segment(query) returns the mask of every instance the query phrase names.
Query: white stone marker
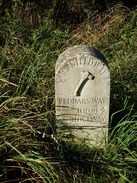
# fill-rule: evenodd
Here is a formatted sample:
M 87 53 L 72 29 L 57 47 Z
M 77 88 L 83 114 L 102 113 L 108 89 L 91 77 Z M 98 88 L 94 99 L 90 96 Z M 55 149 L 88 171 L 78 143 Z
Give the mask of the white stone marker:
M 60 137 L 64 140 L 66 140 L 69 142 L 84 143 L 89 146 L 96 145 L 103 145 L 108 135 L 109 111 L 110 89 L 110 73 L 108 68 L 107 63 L 103 55 L 97 50 L 88 46 L 73 46 L 75 47 L 69 48 L 60 55 L 56 63 L 55 74 L 55 95 L 56 101 L 57 133 L 58 137 Z

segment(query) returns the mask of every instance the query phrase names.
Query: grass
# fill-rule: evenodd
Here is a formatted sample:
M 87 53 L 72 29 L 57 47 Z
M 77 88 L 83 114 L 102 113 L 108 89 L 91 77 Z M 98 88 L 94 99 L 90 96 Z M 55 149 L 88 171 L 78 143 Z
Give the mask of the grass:
M 137 95 L 137 74 L 136 70 L 137 64 L 136 60 L 137 56 L 136 52 L 137 44 L 136 40 L 137 32 L 137 12 L 136 8 L 131 11 L 122 5 L 117 5 L 111 9 L 100 14 L 96 11 L 92 12 L 88 12 L 88 18 L 82 23 L 73 29 L 66 25 L 62 27 L 53 28 L 51 23 L 53 22 L 49 13 L 39 27 L 31 29 L 26 39 L 25 28 L 17 28 L 15 23 L 13 28 L 11 23 L 11 34 L 5 37 L 5 42 L 0 48 L 1 51 L 0 56 L 0 182 L 4 183 L 15 182 L 39 182 L 43 183 L 52 182 L 91 182 L 89 183 L 112 182 L 125 183 L 129 182 L 136 183 L 137 179 L 137 114 L 136 109 L 137 105 L 136 101 Z M 101 51 L 106 57 L 111 73 L 111 93 L 110 116 L 110 124 L 109 139 L 104 148 L 94 147 L 90 148 L 83 146 L 78 146 L 75 144 L 70 145 L 64 142 L 60 142 L 56 138 L 55 95 L 54 86 L 54 71 L 57 58 L 66 48 L 78 44 L 87 44 L 95 47 Z M 19 30 L 19 40 L 15 38 Z

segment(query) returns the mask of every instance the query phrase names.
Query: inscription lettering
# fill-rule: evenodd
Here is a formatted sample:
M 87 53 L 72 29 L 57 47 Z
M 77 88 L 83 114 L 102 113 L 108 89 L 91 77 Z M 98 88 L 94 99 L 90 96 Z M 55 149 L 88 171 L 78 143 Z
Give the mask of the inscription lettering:
M 106 67 L 104 63 L 100 63 L 99 61 L 95 59 L 93 60 L 92 58 L 84 56 L 83 56 L 78 59 L 77 57 L 69 60 L 63 65 L 62 66 L 58 72 L 58 79 L 62 76 L 63 76 L 71 69 L 76 66 L 81 65 L 88 65 L 93 67 L 97 69 L 98 70 L 100 75 L 104 74 L 106 71 Z
M 93 59 L 90 58 L 88 63 L 86 64 L 88 65 L 92 65 L 93 63 Z
M 78 113 L 84 113 L 89 114 L 98 113 L 98 109 L 94 109 L 84 108 L 78 108 Z
M 70 60 L 69 61 L 70 66 L 71 64 L 71 68 L 72 68 L 78 65 L 77 60 L 78 59 L 74 58 Z
M 89 117 L 85 116 L 73 116 L 75 117 L 70 117 L 70 121 L 73 122 L 84 122 L 82 121 L 87 122 L 104 122 L 106 117 L 104 116 L 93 116 Z
M 62 105 L 75 104 L 105 104 L 107 102 L 107 98 L 103 97 L 104 98 L 95 98 L 97 97 L 89 99 L 87 98 L 75 98 L 71 99 L 65 98 L 58 98 L 58 105 Z

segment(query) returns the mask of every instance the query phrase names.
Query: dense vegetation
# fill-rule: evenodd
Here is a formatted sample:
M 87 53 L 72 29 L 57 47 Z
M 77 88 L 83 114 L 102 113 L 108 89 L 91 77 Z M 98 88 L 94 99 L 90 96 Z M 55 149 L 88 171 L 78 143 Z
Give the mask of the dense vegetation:
M 69 182 L 88 182 L 92 183 L 111 182 L 117 183 L 137 182 L 137 82 L 137 8 L 134 0 L 131 4 L 126 1 L 121 1 L 121 4 L 115 4 L 120 1 L 111 1 L 105 0 L 100 2 L 95 0 L 89 1 L 84 0 L 82 1 L 75 0 L 67 1 L 56 0 L 52 1 L 27 1 L 16 0 L 12 1 L 2 0 L 0 3 L 0 9 L 1 13 L 0 20 L 0 182 L 4 183 L 17 182 L 50 182 Z M 95 147 L 89 148 L 85 146 L 69 145 L 67 143 L 58 141 L 56 135 L 55 101 L 54 78 L 55 63 L 59 55 L 68 47 L 80 44 L 93 46 L 101 51 L 106 57 L 111 73 L 111 90 L 109 139 L 104 148 Z

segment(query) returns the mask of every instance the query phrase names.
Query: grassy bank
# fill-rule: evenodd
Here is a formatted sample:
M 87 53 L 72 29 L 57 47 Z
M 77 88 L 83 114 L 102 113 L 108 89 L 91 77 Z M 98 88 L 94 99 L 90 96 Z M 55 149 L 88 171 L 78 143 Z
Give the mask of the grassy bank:
M 0 68 L 0 182 L 6 183 L 15 182 L 65 182 L 93 182 L 97 183 L 104 182 L 114 182 L 123 183 L 130 182 L 134 183 L 137 182 L 137 107 L 137 52 L 137 9 L 130 10 L 122 5 L 116 5 L 116 6 L 101 13 L 97 11 L 87 11 L 87 17 L 79 24 L 71 26 L 64 23 L 63 25 L 55 25 L 49 10 L 38 26 L 34 26 L 27 27 L 19 21 L 19 17 L 16 17 L 16 5 L 12 16 L 7 14 L 8 19 L 1 26 Z M 66 48 L 78 44 L 93 46 L 101 51 L 105 56 L 107 60 L 111 74 L 111 90 L 110 113 L 110 123 L 109 140 L 103 149 L 96 147 L 90 148 L 83 146 L 69 145 L 64 142 L 57 141 L 56 136 L 55 99 L 54 80 L 55 64 L 58 57 Z

